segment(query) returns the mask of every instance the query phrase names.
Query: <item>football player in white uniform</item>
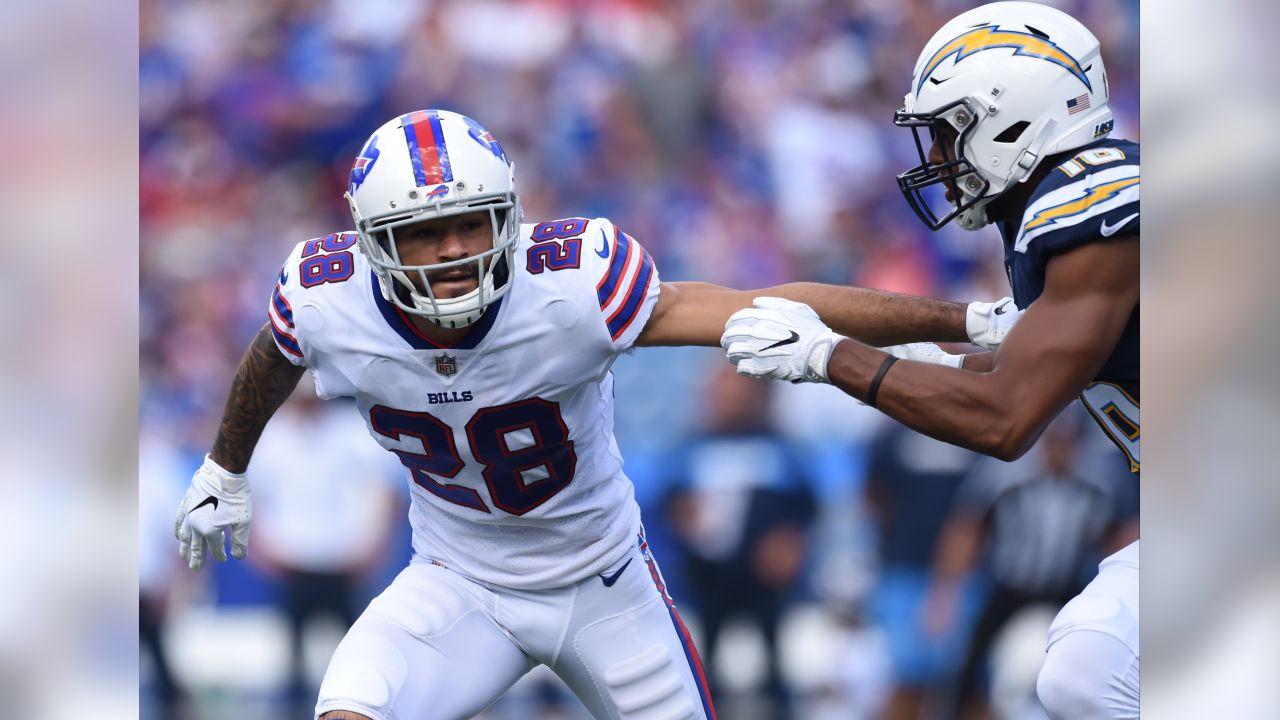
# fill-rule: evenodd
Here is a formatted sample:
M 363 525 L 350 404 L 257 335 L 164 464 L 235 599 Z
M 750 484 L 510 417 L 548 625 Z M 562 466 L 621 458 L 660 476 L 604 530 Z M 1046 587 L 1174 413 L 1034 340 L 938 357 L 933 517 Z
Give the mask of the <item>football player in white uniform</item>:
M 924 343 L 882 351 L 833 332 L 810 308 L 782 299 L 763 298 L 731 320 L 721 341 L 740 374 L 789 380 L 829 382 L 920 432 L 1008 460 L 1023 454 L 1062 407 L 1078 396 L 1138 473 L 1140 465 L 1139 362 L 1139 144 L 1107 137 L 1113 128 L 1106 75 L 1097 38 L 1077 20 L 1049 6 L 1026 2 L 995 2 L 964 13 L 943 26 L 923 48 L 896 124 L 914 130 L 921 163 L 897 178 L 913 210 L 934 230 L 954 219 L 970 231 L 994 223 L 1004 239 L 1004 258 L 1016 306 L 1025 312 L 996 353 L 952 356 Z M 1054 720 L 1139 717 L 1138 542 L 1104 560 L 1094 581 L 1061 611 L 1050 630 L 1047 656 L 1038 681 L 1039 697 Z M 927 130 L 933 144 L 921 142 L 920 130 Z M 925 193 L 937 190 L 933 205 Z
M 322 397 L 353 396 L 373 438 L 403 462 L 410 480 L 414 560 L 359 618 L 335 652 L 322 684 L 315 714 L 322 719 L 425 720 L 473 717 L 538 662 L 550 666 L 597 718 L 715 718 L 715 712 L 697 654 L 646 544 L 633 491 L 613 435 L 613 386 L 610 367 L 619 354 L 636 345 L 716 345 L 728 317 L 762 292 L 811 303 L 835 328 L 881 345 L 922 334 L 988 343 L 1006 332 L 1010 317 L 991 303 L 961 304 L 799 282 L 752 294 L 700 283 L 661 283 L 653 260 L 639 242 L 605 219 L 570 218 L 524 225 L 511 165 L 500 143 L 473 119 L 445 110 L 423 110 L 394 118 L 371 135 L 354 164 L 346 192 L 356 229 L 301 242 L 290 253 L 268 302 L 268 320 L 240 363 L 213 446 L 178 511 L 175 526 L 182 556 L 197 570 L 208 553 L 224 561 L 226 531 L 237 559 L 246 555 L 251 496 L 244 472 L 261 430 L 307 369 Z

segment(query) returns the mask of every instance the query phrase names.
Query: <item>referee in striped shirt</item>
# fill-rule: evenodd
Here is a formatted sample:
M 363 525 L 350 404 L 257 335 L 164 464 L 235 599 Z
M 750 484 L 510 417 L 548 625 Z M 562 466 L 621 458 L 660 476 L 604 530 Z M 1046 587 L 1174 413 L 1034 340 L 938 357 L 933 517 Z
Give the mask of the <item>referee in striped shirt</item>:
M 954 508 L 943 530 L 936 556 L 934 578 L 925 609 L 928 628 L 942 630 L 954 618 L 956 597 L 966 574 L 984 557 L 994 585 L 976 624 L 958 679 L 955 695 L 958 718 L 988 718 L 986 695 L 977 691 L 986 656 L 997 633 L 1017 611 L 1029 605 L 1047 603 L 1058 609 L 1087 584 L 1091 567 L 1096 573 L 1096 559 L 1137 538 L 1137 479 L 1109 453 L 1092 452 L 1087 431 L 1097 431 L 1077 407 L 1069 407 L 1052 423 L 1033 451 L 1014 463 L 986 462 L 979 464 L 958 490 Z

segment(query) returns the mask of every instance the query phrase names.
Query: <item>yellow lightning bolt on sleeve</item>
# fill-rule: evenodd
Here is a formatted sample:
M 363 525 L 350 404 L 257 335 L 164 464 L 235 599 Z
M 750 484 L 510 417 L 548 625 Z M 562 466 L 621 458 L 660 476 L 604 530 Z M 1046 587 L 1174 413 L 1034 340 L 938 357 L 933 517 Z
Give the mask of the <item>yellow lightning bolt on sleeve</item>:
M 1082 197 L 1048 208 L 1037 213 L 1035 217 L 1024 225 L 1023 233 L 1049 224 L 1055 220 L 1081 213 L 1098 203 L 1113 197 L 1126 188 L 1139 184 L 1141 178 L 1133 177 L 1102 184 L 1089 189 Z

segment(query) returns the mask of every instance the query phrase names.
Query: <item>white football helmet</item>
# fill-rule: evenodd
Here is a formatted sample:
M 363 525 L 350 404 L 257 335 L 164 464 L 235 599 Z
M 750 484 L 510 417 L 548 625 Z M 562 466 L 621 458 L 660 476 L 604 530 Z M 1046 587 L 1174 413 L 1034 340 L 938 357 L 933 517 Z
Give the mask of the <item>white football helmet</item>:
M 352 167 L 346 196 L 356 225 L 360 249 L 370 261 L 385 299 L 405 311 L 427 317 L 441 327 L 454 328 L 470 325 L 509 290 L 514 249 L 518 241 L 522 211 L 514 186 L 513 167 L 499 142 L 475 120 L 451 111 L 430 109 L 407 113 L 384 124 L 368 139 Z M 488 210 L 493 232 L 493 248 L 474 256 L 445 263 L 407 266 L 400 261 L 395 235 L 396 229 L 425 220 L 479 211 Z M 474 267 L 479 287 L 460 297 L 446 299 L 434 297 L 428 274 L 459 267 Z M 417 273 L 426 292 L 422 295 L 410 280 L 410 273 Z
M 1108 135 L 1113 125 L 1106 75 L 1097 38 L 1081 23 L 1055 8 L 1030 2 L 994 2 L 963 13 L 944 25 L 927 43 L 914 68 L 911 87 L 893 121 L 899 126 L 912 128 L 922 164 L 897 176 L 898 184 L 914 211 L 934 231 L 958 216 L 964 229 L 975 230 L 989 223 L 985 207 L 998 196 L 1026 179 L 1046 156 L 1084 146 Z M 921 142 L 920 128 L 928 129 L 930 137 L 956 138 L 952 147 L 944 147 L 944 161 L 936 164 L 929 160 L 930 143 Z M 941 184 L 952 193 L 949 204 L 925 199 L 924 188 Z M 947 210 L 940 217 L 934 207 Z

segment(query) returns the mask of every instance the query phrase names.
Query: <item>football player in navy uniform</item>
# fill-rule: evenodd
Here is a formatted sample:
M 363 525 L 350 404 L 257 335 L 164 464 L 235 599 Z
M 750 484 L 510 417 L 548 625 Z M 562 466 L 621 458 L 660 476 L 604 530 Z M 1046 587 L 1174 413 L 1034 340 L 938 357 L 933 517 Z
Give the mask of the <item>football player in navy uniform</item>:
M 730 319 L 721 343 L 740 374 L 766 378 L 829 383 L 922 433 L 1006 460 L 1023 455 L 1061 408 L 1078 397 L 1139 472 L 1139 145 L 1108 137 L 1113 128 L 1108 85 L 1098 40 L 1084 25 L 1054 8 L 1027 2 L 996 2 L 959 15 L 935 34 L 919 57 L 903 107 L 895 116 L 895 125 L 913 130 L 921 164 L 897 177 L 899 186 L 918 216 L 934 230 L 954 220 L 969 231 L 995 224 L 1003 239 L 1004 261 L 1020 318 L 995 352 L 952 356 L 929 342 L 879 349 L 833 333 L 807 306 L 778 298 L 762 298 Z M 1138 718 L 1138 542 L 1105 559 L 1090 586 L 1061 611 L 1049 632 L 1047 656 L 1038 681 L 1039 696 L 1052 718 Z

